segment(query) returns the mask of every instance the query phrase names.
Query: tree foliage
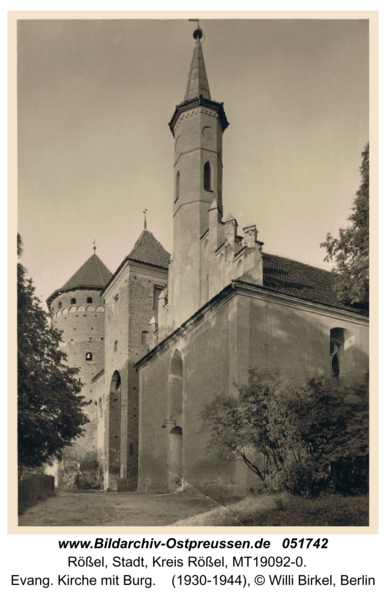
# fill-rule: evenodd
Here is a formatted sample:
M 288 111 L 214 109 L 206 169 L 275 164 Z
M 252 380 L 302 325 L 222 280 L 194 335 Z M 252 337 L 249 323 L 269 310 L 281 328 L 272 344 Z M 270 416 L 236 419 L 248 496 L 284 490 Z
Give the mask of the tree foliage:
M 360 168 L 361 178 L 361 184 L 355 196 L 352 207 L 352 212 L 348 218 L 352 224 L 344 229 L 340 228 L 338 238 L 334 238 L 331 233 L 327 234 L 326 241 L 320 245 L 327 250 L 326 262 L 335 261 L 336 266 L 331 270 L 339 275 L 336 280 L 335 290 L 339 299 L 347 304 L 356 304 L 368 309 L 369 303 L 369 144 L 367 144 L 362 153 L 362 163 Z
M 292 382 L 275 374 L 263 374 L 257 371 L 251 371 L 248 384 L 239 389 L 238 398 L 228 395 L 217 396 L 214 402 L 206 406 L 202 414 L 203 420 L 211 425 L 209 447 L 224 459 L 231 459 L 235 455 L 243 459 L 246 465 L 271 489 L 286 489 L 294 493 L 315 495 L 323 489 L 337 488 L 336 473 L 338 464 L 353 473 L 357 467 L 356 461 L 365 464 L 368 456 L 368 383 L 366 378 L 356 381 L 345 382 L 323 377 L 315 377 L 302 384 Z M 354 481 L 346 481 L 345 491 L 352 491 L 359 485 Z
M 19 464 L 29 467 L 37 467 L 61 458 L 63 449 L 71 444 L 74 439 L 82 434 L 84 425 L 89 421 L 82 408 L 88 404 L 80 394 L 82 385 L 76 376 L 80 370 L 66 366 L 66 354 L 58 348 L 62 340 L 60 332 L 49 325 L 47 315 L 41 306 L 41 302 L 34 294 L 35 290 L 32 279 L 27 279 L 25 268 L 18 262 L 17 280 L 18 372 L 18 458 Z M 22 248 L 21 239 L 18 235 L 18 254 L 20 258 Z

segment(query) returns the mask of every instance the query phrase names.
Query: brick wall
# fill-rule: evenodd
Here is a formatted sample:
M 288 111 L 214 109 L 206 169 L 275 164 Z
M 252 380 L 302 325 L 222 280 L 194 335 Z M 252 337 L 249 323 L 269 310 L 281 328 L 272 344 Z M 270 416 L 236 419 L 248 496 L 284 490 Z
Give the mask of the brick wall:
M 74 441 L 73 445 L 65 451 L 64 461 L 59 468 L 59 485 L 67 487 L 95 487 L 98 480 L 98 432 L 98 408 L 92 380 L 104 367 L 104 347 L 105 323 L 104 302 L 100 295 L 100 290 L 87 290 L 73 290 L 59 295 L 53 302 L 51 307 L 52 325 L 62 331 L 63 342 L 60 347 L 67 355 L 67 366 L 81 368 L 78 377 L 84 385 L 81 392 L 90 403 L 84 410 L 90 421 L 85 427 L 85 432 L 83 436 Z M 91 354 L 92 360 L 86 360 L 87 354 Z M 87 302 L 88 297 L 92 299 L 91 303 Z M 75 303 L 70 302 L 74 299 Z
M 138 374 L 133 366 L 148 350 L 148 345 L 144 343 L 142 333 L 146 331 L 150 333 L 149 320 L 158 313 L 153 307 L 154 285 L 164 287 L 167 282 L 167 271 L 162 269 L 129 261 L 122 270 L 105 294 L 106 322 L 104 391 L 105 395 L 104 428 L 105 459 L 104 468 L 105 479 L 104 486 L 109 489 L 133 490 L 137 489 L 138 463 Z M 111 389 L 111 383 L 116 371 L 120 377 L 120 399 L 116 399 Z M 116 467 L 117 454 L 119 458 L 119 471 Z

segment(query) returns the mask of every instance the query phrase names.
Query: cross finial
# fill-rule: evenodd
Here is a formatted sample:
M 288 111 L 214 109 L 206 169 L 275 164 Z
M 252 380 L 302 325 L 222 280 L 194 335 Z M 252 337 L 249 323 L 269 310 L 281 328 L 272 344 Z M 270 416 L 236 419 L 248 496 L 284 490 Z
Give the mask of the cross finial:
M 95 255 L 96 248 L 95 244 L 96 242 L 95 238 L 93 242 L 93 247 L 94 253 Z
M 144 229 L 147 229 L 147 225 L 146 216 L 147 209 L 146 209 L 143 211 L 144 215 Z

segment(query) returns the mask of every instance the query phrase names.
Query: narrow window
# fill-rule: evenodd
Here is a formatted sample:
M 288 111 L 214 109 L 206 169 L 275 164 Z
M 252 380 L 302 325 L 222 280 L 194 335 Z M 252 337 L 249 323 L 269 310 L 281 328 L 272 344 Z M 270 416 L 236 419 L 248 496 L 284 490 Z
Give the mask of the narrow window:
M 86 355 L 86 361 L 92 361 L 92 354 L 91 352 L 87 352 Z
M 330 351 L 331 369 L 331 373 L 333 378 L 339 378 L 340 372 L 340 350 L 341 344 L 337 340 L 331 339 L 330 342 Z
M 176 177 L 176 197 L 175 201 L 177 201 L 179 199 L 180 191 L 180 173 L 178 170 Z
M 148 347 L 149 345 L 149 333 L 146 331 L 142 331 L 141 338 L 141 343 L 146 346 Z
M 118 343 L 116 340 L 114 343 L 114 352 L 116 352 L 118 347 Z
M 92 304 L 93 300 L 92 297 L 88 297 L 87 299 L 87 303 L 90 304 Z
M 209 161 L 205 163 L 204 168 L 204 189 L 208 191 L 212 191 L 211 188 L 211 169 Z
M 164 288 L 160 286 L 156 286 L 156 284 L 153 289 L 153 310 L 157 310 L 158 308 L 158 299 L 160 294 L 163 290 Z
M 118 315 L 118 306 L 119 298 L 118 293 L 114 298 L 114 304 L 113 308 L 114 312 L 114 317 L 116 318 Z
M 62 307 L 62 302 L 59 302 L 58 305 L 58 309 L 61 309 Z
M 76 304 L 76 298 L 71 298 L 70 304 L 71 303 L 72 304 Z

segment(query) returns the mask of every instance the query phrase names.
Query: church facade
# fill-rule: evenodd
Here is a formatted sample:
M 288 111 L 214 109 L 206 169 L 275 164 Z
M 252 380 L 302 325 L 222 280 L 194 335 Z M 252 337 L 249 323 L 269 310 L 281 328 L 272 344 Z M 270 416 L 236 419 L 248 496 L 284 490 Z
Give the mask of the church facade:
M 184 99 L 176 108 L 169 124 L 174 144 L 174 197 L 171 201 L 174 227 L 173 255 L 169 254 L 145 227 L 134 247 L 113 275 L 104 267 L 102 280 L 97 279 L 95 268 L 86 294 L 78 276 L 51 296 L 48 301 L 55 327 L 66 321 L 64 337 L 72 364 L 82 367 L 82 375 L 91 395 L 88 441 L 74 446 L 81 472 L 83 459 L 91 450 L 95 461 L 95 480 L 107 490 L 154 492 L 176 491 L 190 485 L 202 493 L 241 495 L 258 487 L 258 480 L 241 461 L 226 463 L 207 450 L 209 431 L 200 416 L 203 409 L 218 393 L 237 394 L 237 387 L 247 382 L 249 368 L 289 370 L 298 376 L 317 371 L 334 376 L 368 370 L 368 316 L 358 308 L 344 306 L 335 297 L 331 272 L 265 252 L 255 225 L 246 224 L 241 231 L 236 220 L 228 210 L 225 218 L 222 197 L 222 140 L 228 126 L 224 105 L 211 99 L 201 43 L 202 32 L 199 26 L 194 33 L 195 43 Z M 70 303 L 77 293 L 84 308 L 91 296 L 96 316 L 103 316 L 104 335 L 99 330 L 96 342 L 88 330 L 75 344 L 72 329 L 80 320 L 76 312 L 63 314 L 63 298 Z M 87 366 L 87 352 L 98 358 L 91 369 Z M 101 351 L 89 344 L 102 342 Z

